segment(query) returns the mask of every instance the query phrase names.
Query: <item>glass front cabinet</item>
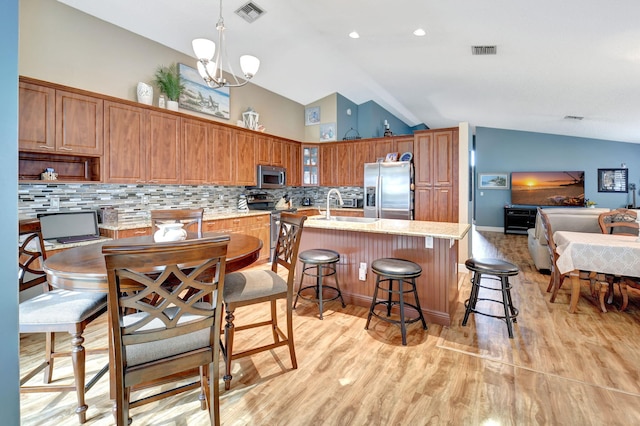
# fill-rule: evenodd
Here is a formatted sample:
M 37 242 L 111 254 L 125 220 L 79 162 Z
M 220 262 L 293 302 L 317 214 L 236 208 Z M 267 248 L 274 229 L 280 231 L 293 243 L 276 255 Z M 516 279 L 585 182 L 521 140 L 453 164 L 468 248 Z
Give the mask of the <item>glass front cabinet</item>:
M 316 145 L 303 145 L 302 149 L 303 171 L 303 186 L 317 186 L 319 182 L 319 147 Z

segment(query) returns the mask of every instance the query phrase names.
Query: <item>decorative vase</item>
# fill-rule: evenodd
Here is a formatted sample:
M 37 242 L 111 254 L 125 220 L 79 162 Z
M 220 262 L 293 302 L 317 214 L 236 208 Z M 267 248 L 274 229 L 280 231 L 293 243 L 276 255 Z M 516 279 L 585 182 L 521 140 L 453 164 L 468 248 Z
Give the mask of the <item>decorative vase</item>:
M 179 110 L 179 105 L 178 101 L 175 101 L 169 100 L 165 103 L 167 104 L 167 108 L 168 110 L 177 111 Z
M 155 225 L 159 228 L 154 234 L 154 242 L 165 242 L 185 240 L 187 235 L 187 231 L 183 229 L 183 223 L 163 223 Z
M 139 82 L 137 85 L 137 94 L 138 102 L 148 105 L 152 105 L 153 99 L 153 87 L 143 82 Z

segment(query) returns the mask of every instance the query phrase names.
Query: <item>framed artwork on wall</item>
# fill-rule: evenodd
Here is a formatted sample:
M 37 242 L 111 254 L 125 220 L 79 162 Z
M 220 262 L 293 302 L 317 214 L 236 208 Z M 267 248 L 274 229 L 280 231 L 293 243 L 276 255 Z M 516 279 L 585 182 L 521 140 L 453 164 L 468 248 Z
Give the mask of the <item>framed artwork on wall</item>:
M 325 124 L 321 124 L 320 127 L 320 141 L 335 141 L 336 139 L 336 123 L 327 123 Z
M 509 181 L 507 173 L 478 173 L 478 189 L 509 189 Z
M 628 168 L 617 168 L 615 169 L 598 169 L 598 192 L 619 192 L 628 193 Z
M 230 119 L 230 96 L 228 87 L 214 89 L 209 87 L 202 78 L 197 70 L 184 64 L 180 63 L 178 65 L 180 78 L 184 86 L 184 89 L 179 98 L 179 107 L 198 112 L 215 116 L 224 119 Z
M 320 107 L 318 106 L 316 107 L 311 107 L 305 108 L 305 124 L 306 126 L 315 125 L 320 123 Z

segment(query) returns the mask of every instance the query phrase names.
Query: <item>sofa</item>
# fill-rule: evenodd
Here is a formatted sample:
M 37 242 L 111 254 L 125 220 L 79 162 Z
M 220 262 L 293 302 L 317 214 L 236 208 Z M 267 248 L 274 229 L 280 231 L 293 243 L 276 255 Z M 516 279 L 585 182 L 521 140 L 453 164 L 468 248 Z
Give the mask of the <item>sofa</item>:
M 554 208 L 552 207 L 543 209 L 547 215 L 553 232 L 560 231 L 588 232 L 593 233 L 602 233 L 597 219 L 601 213 L 611 211 L 607 208 Z M 535 265 L 538 270 L 551 270 L 551 261 L 539 212 L 536 216 L 535 228 L 528 229 L 528 248 Z

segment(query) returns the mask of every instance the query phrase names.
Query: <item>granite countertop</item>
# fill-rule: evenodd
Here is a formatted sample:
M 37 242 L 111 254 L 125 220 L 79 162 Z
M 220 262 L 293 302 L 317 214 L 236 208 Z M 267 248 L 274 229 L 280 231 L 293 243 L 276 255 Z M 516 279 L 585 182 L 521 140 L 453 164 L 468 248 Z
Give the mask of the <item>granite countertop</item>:
M 204 221 L 220 220 L 225 219 L 231 219 L 241 217 L 259 216 L 264 215 L 269 215 L 270 211 L 260 211 L 255 210 L 247 212 L 236 212 L 214 213 L 208 213 L 205 211 L 203 218 Z M 116 224 L 99 224 L 99 228 L 110 230 L 120 230 L 150 227 L 151 223 L 150 219 L 135 219 L 137 220 L 121 221 Z
M 325 217 L 321 215 L 309 216 L 304 226 L 309 228 L 313 228 L 361 232 L 425 237 L 430 236 L 436 238 L 462 240 L 471 228 L 469 224 L 441 222 L 416 221 L 389 219 L 380 219 L 374 222 L 366 223 L 351 221 L 317 220 Z

